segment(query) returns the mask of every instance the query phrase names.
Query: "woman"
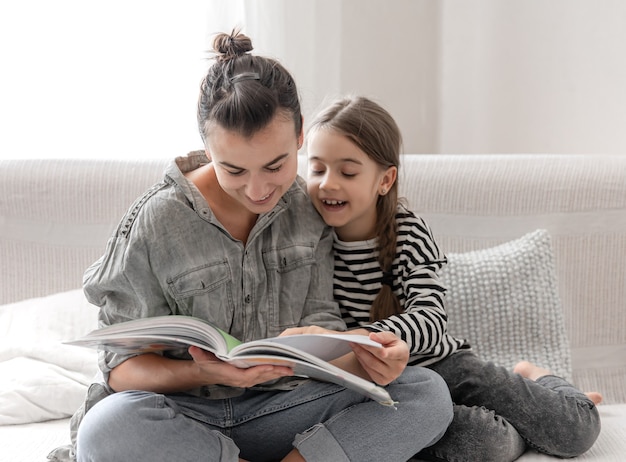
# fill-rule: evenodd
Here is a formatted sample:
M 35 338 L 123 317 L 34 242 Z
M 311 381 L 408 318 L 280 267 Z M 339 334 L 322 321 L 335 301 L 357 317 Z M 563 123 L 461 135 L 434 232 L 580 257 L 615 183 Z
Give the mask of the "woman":
M 288 327 L 314 325 L 340 331 L 346 329 L 332 295 L 332 234 L 315 212 L 306 194 L 303 180 L 297 177 L 297 152 L 303 140 L 302 119 L 295 81 L 277 61 L 249 54 L 253 47 L 248 37 L 236 32 L 215 37 L 216 60 L 202 83 L 197 116 L 206 151 L 176 159 L 167 169 L 163 181 L 139 198 L 126 214 L 101 259 L 86 271 L 84 288 L 89 300 L 100 307 L 101 326 L 143 317 L 182 314 L 206 319 L 243 341 L 275 336 Z M 383 384 L 398 402 L 397 409 L 385 407 L 341 386 L 295 377 L 288 367 L 262 366 L 240 369 L 218 360 L 214 355 L 199 349 L 132 356 L 102 353 L 100 364 L 106 384 L 91 389 L 77 436 L 78 461 L 157 460 L 195 461 L 274 460 L 297 461 L 406 460 L 418 450 L 438 440 L 453 416 L 449 394 L 440 376 L 424 368 L 404 369 L 408 355 L 406 344 L 389 332 L 371 335 L 383 345 L 381 360 L 362 366 L 354 353 L 340 359 L 338 365 Z M 421 422 L 418 433 L 407 422 Z M 374 378 L 368 370 L 382 371 Z

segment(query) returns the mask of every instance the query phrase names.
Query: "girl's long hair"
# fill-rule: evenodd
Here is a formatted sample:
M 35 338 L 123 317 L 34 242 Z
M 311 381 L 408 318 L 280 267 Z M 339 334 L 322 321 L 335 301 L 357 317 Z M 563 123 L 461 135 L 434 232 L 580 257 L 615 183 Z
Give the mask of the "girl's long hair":
M 360 96 L 348 96 L 338 100 L 316 116 L 309 127 L 309 131 L 321 128 L 329 128 L 347 137 L 383 169 L 393 166 L 399 167 L 402 140 L 400 130 L 392 116 L 382 107 L 370 99 Z M 398 192 L 398 178 L 387 193 L 378 197 L 376 207 L 377 218 L 375 228 L 376 235 L 378 239 L 377 258 L 383 273 L 382 286 L 370 309 L 370 321 L 374 322 L 401 312 L 401 307 L 392 287 L 395 277 L 392 272 L 397 249 L 397 227 L 396 214 L 399 201 Z

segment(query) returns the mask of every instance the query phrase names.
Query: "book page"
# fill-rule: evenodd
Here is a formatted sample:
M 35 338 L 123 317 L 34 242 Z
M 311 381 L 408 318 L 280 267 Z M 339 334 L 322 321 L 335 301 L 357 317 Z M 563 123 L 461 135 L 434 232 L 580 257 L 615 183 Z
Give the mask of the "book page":
M 163 346 L 160 350 L 184 348 L 193 345 L 218 354 L 224 355 L 242 342 L 210 323 L 201 319 L 178 315 L 149 317 L 111 325 L 92 331 L 83 338 L 64 343 L 94 348 L 100 347 L 117 353 L 126 354 L 154 351 L 160 351 L 157 346 L 160 342 Z M 154 345 L 144 345 L 150 343 Z
M 284 345 L 293 348 L 303 351 L 312 355 L 325 361 L 330 361 L 346 354 L 352 351 L 350 343 L 357 343 L 377 348 L 381 348 L 380 344 L 371 340 L 366 335 L 332 334 L 301 334 L 287 336 L 277 337 L 249 342 L 241 344 L 232 350 L 230 356 L 232 357 L 244 354 L 249 355 L 262 352 L 267 348 L 278 355 L 281 351 L 280 346 Z
M 394 406 L 396 403 L 385 389 L 369 381 L 355 375 L 347 372 L 329 363 L 320 363 L 320 365 L 307 361 L 294 358 L 290 359 L 273 356 L 245 356 L 245 355 L 229 361 L 238 367 L 243 368 L 266 364 L 291 367 L 294 371 L 295 375 L 312 378 L 317 380 L 335 383 L 344 387 L 358 392 L 383 405 Z

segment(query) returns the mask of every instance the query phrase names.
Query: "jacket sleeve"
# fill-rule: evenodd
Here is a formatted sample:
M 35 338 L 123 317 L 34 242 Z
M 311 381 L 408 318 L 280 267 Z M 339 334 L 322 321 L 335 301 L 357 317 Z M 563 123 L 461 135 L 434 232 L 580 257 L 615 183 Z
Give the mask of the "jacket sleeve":
M 121 222 L 114 235 L 108 240 L 104 255 L 86 270 L 83 277 L 83 289 L 88 301 L 99 308 L 99 327 L 145 317 L 172 314 L 171 306 L 175 303 L 162 288 L 157 278 L 150 270 L 149 251 L 149 244 L 140 233 L 127 232 L 125 225 L 128 221 L 128 213 Z M 99 365 L 107 381 L 109 372 L 118 365 L 134 355 L 123 355 L 100 351 Z
M 311 268 L 311 278 L 303 312 L 299 325 L 303 326 L 310 325 L 317 325 L 331 330 L 346 331 L 346 325 L 341 316 L 338 304 L 333 300 L 333 271 L 334 267 L 333 246 L 333 236 L 331 227 L 324 227 L 315 252 L 315 263 Z

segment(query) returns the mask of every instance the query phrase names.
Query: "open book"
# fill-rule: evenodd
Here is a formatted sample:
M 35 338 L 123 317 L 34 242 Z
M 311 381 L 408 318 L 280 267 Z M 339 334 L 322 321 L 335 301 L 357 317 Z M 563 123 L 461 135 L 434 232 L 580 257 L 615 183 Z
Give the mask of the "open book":
M 198 318 L 176 315 L 143 318 L 116 324 L 95 330 L 83 337 L 66 343 L 68 344 L 100 349 L 122 354 L 144 353 L 187 348 L 192 345 L 214 353 L 220 359 L 241 368 L 245 368 L 257 365 L 268 364 L 291 367 L 296 375 L 335 383 L 359 392 L 384 405 L 396 404 L 385 389 L 369 381 L 336 367 L 328 362 L 351 352 L 350 342 L 377 347 L 382 346 L 363 335 L 333 334 L 305 334 L 264 339 L 244 343 L 208 322 Z

